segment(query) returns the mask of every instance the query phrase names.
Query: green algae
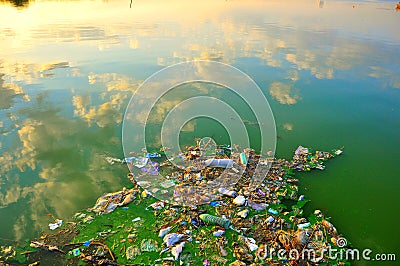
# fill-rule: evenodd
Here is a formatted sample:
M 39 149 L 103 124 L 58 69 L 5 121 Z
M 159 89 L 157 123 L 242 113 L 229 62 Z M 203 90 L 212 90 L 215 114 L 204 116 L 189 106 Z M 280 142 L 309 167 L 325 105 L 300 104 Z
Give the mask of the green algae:
M 220 206 L 211 206 L 206 204 L 195 207 L 182 207 L 168 205 L 158 210 L 151 208 L 150 205 L 158 201 L 154 198 L 142 195 L 143 189 L 139 188 L 135 200 L 124 207 L 116 208 L 112 213 L 101 215 L 95 215 L 89 211 L 79 213 L 75 216 L 74 225 L 76 234 L 70 242 L 60 247 L 65 254 L 65 264 L 81 265 L 92 264 L 87 262 L 87 256 L 100 256 L 120 265 L 145 265 L 160 264 L 167 259 L 168 265 L 180 265 L 181 261 L 185 265 L 202 265 L 203 261 L 207 260 L 213 265 L 219 265 L 224 262 L 228 263 L 236 260 L 234 243 L 238 240 L 238 236 L 244 233 L 237 229 L 242 225 L 250 227 L 246 236 L 261 239 L 262 236 L 258 235 L 262 230 L 257 222 L 272 215 L 276 219 L 282 219 L 285 223 L 281 230 L 292 231 L 296 226 L 293 221 L 303 217 L 303 207 L 310 201 L 306 199 L 297 200 L 298 186 L 287 183 L 274 191 L 278 203 L 269 203 L 268 207 L 262 210 L 257 210 L 247 207 L 233 206 L 230 197 L 220 197 Z M 168 233 L 181 232 L 186 232 L 189 237 L 185 239 L 186 244 L 177 261 L 172 261 L 170 252 L 163 243 L 163 239 L 158 236 L 159 230 L 167 225 L 173 229 Z M 225 208 L 230 208 L 234 211 L 231 229 L 224 228 L 226 234 L 221 238 L 214 237 L 213 233 L 219 227 L 211 223 L 201 223 L 201 219 L 195 220 L 193 214 L 202 215 L 206 213 L 215 217 L 219 217 Z M 283 179 L 287 180 L 294 177 L 295 173 L 291 168 L 284 165 Z M 323 219 L 313 214 L 308 219 L 311 226 L 319 226 Z M 233 218 L 239 211 L 244 209 L 250 210 L 248 216 L 244 219 Z M 290 260 L 283 260 L 273 255 L 268 262 L 278 262 L 282 264 L 288 264 Z M 217 243 L 219 241 L 230 243 L 222 247 L 228 254 L 221 254 L 221 250 Z M 76 257 L 72 253 L 73 248 L 79 249 L 80 255 Z M 26 262 L 20 256 L 13 261 Z M 313 157 L 307 155 L 305 162 L 310 162 Z M 340 263 L 348 263 L 341 259 Z M 243 186 L 239 181 L 238 187 Z M 309 169 L 306 164 L 305 171 Z M 139 252 L 133 252 L 136 248 Z

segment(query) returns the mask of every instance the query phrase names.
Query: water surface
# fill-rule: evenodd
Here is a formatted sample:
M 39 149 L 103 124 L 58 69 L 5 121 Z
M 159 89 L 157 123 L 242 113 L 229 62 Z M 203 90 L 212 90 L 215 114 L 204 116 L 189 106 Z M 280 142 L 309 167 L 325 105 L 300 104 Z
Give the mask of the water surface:
M 109 166 L 103 158 L 107 156 L 122 157 L 121 125 L 125 108 L 133 92 L 141 82 L 156 71 L 171 64 L 196 59 L 215 60 L 236 66 L 254 79 L 268 99 L 275 117 L 278 135 L 277 156 L 289 158 L 298 144 L 328 150 L 345 146 L 345 154 L 328 163 L 325 171 L 302 174 L 300 184 L 305 195 L 312 200 L 308 210 L 319 208 L 325 210 L 343 235 L 354 245 L 361 248 L 367 247 L 377 252 L 398 252 L 400 233 L 397 227 L 399 216 L 398 204 L 400 139 L 400 13 L 394 10 L 395 2 L 305 1 L 202 1 L 196 4 L 182 1 L 135 1 L 130 9 L 128 1 L 35 1 L 18 8 L 7 2 L 0 3 L 0 124 L 1 128 L 0 147 L 0 238 L 20 241 L 40 235 L 50 221 L 47 212 L 65 220 L 76 212 L 92 205 L 96 198 L 104 192 L 117 190 L 128 184 L 125 166 Z M 225 130 L 209 121 L 197 120 L 185 128 L 184 141 L 210 134 L 223 143 Z M 175 102 L 167 98 L 158 111 L 163 115 Z M 235 105 L 235 98 L 228 92 L 220 91 L 216 94 Z

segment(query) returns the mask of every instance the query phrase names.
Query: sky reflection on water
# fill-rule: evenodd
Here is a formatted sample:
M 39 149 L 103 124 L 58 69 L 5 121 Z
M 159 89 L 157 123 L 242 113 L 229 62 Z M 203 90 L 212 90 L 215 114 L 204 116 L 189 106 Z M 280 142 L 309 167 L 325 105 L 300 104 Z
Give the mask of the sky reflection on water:
M 0 4 L 0 89 L 1 143 L 0 216 L 9 218 L 0 221 L 0 236 L 18 240 L 36 235 L 50 222 L 44 214 L 51 212 L 64 220 L 80 209 L 89 207 L 101 193 L 116 190 L 127 183 L 124 177 L 127 169 L 111 167 L 103 160 L 106 155 L 122 156 L 120 133 L 123 113 L 132 93 L 144 79 L 163 67 L 175 63 L 198 59 L 213 60 L 235 65 L 254 78 L 269 99 L 277 120 L 278 133 L 287 138 L 287 147 L 281 149 L 281 155 L 289 156 L 294 144 L 300 142 L 308 125 L 319 120 L 318 128 L 323 132 L 326 121 L 310 115 L 299 118 L 293 113 L 310 114 L 308 106 L 320 106 L 320 115 L 331 121 L 345 124 L 355 132 L 372 120 L 376 127 L 382 126 L 376 121 L 385 121 L 386 135 L 370 135 L 393 143 L 381 144 L 394 157 L 399 152 L 390 147 L 400 143 L 393 135 L 399 128 L 400 50 L 400 13 L 395 11 L 392 3 L 341 2 L 295 1 L 202 1 L 196 4 L 183 1 L 135 1 L 130 10 L 128 1 L 33 1 L 26 8 L 18 9 L 7 3 Z M 314 143 L 332 147 L 334 140 L 354 142 L 351 132 L 341 139 L 341 132 L 332 125 L 328 125 L 331 135 L 325 135 Z M 322 109 L 335 102 L 340 108 L 332 113 Z M 395 198 L 391 192 L 382 188 L 381 192 L 388 191 L 384 202 Z M 359 230 L 378 231 L 371 222 L 370 226 Z M 364 110 L 365 115 L 355 119 L 360 110 Z M 171 106 L 175 104 L 172 100 L 163 104 Z M 395 240 L 386 246 L 393 246 L 399 241 Z M 354 116 L 345 116 L 352 109 Z M 314 137 L 315 129 L 307 132 Z M 362 107 L 354 110 L 353 103 Z M 394 175 L 385 176 L 390 182 Z

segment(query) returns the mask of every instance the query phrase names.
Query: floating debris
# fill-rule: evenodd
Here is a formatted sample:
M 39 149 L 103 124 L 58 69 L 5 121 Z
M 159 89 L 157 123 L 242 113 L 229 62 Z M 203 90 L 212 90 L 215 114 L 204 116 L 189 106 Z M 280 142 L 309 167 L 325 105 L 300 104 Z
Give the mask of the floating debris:
M 202 221 L 207 222 L 205 223 L 217 224 L 225 228 L 229 228 L 230 224 L 231 224 L 230 220 L 222 217 L 219 217 L 208 214 L 202 214 L 199 216 Z
M 81 252 L 79 248 L 75 248 L 77 249 L 73 249 L 72 252 L 73 256 L 77 257 L 78 256 L 82 253 Z
M 215 232 L 212 234 L 216 237 L 219 237 L 225 234 L 225 231 L 223 230 L 219 230 Z
M 141 245 L 140 250 L 143 252 L 155 252 L 159 250 L 158 245 L 158 243 L 153 239 L 144 239 L 141 241 Z
M 314 213 L 315 216 L 319 218 L 323 217 L 323 215 L 321 211 L 319 210 L 315 210 Z
M 278 214 L 278 211 L 274 209 L 270 208 L 268 209 L 268 213 L 270 213 L 276 215 Z
M 335 235 L 333 236 L 337 235 L 337 231 L 335 227 L 331 223 L 324 219 L 323 218 L 322 223 L 323 227 L 330 233 L 328 234 Z
M 193 206 L 180 206 L 164 201 L 153 201 L 150 181 L 141 179 L 139 187 L 132 173 L 128 175 L 134 185 L 133 189 L 126 189 L 113 193 L 108 193 L 99 198 L 94 207 L 89 210 L 99 215 L 110 213 L 119 207 L 126 206 L 126 211 L 117 211 L 109 216 L 96 216 L 83 212 L 75 214 L 74 218 L 81 233 L 67 228 L 57 231 L 72 235 L 68 248 L 57 241 L 59 235 L 45 236 L 30 242 L 30 247 L 39 250 L 55 251 L 59 254 L 67 253 L 76 265 L 80 260 L 90 265 L 97 264 L 120 265 L 136 263 L 171 265 L 247 265 L 259 263 L 258 258 L 267 257 L 269 249 L 280 250 L 296 249 L 300 253 L 305 248 L 312 248 L 319 256 L 325 248 L 331 246 L 338 248 L 344 242 L 331 222 L 326 219 L 321 211 L 317 210 L 307 218 L 303 217 L 303 207 L 308 201 L 305 196 L 298 193 L 297 179 L 292 178 L 296 171 L 310 171 L 314 169 L 325 169 L 324 161 L 344 153 L 342 148 L 329 152 L 317 151 L 301 146 L 297 148 L 291 162 L 282 159 L 266 158 L 259 160 L 260 156 L 250 149 L 240 151 L 234 144 L 231 149 L 212 154 L 212 158 L 207 157 L 201 146 L 189 147 L 187 152 L 174 156 L 176 160 L 189 160 L 195 165 L 178 170 L 166 162 L 155 165 L 140 157 L 133 157 L 125 162 L 141 169 L 137 171 L 139 175 L 152 170 L 166 174 L 166 181 L 162 183 L 165 188 L 176 186 L 174 194 L 193 199 Z M 297 260 L 293 259 L 279 260 L 275 257 L 270 257 L 266 263 L 272 265 L 341 264 L 347 261 L 339 259 L 335 260 L 322 256 L 320 260 L 306 259 Z M 257 164 L 263 168 L 270 167 L 264 179 L 258 188 L 250 190 L 250 180 L 256 169 Z M 185 194 L 181 187 L 200 186 L 204 184 L 212 184 L 209 195 L 198 195 L 189 188 Z M 154 223 L 154 231 L 144 226 L 143 221 Z M 200 205 L 195 203 L 208 196 L 207 204 Z M 156 260 L 146 252 L 160 252 Z M 236 185 L 229 184 L 230 178 L 237 178 Z M 92 226 L 98 226 L 98 231 L 93 232 Z M 286 207 L 286 201 L 294 202 Z M 191 252 L 183 252 L 185 247 Z M 95 237 L 89 240 L 92 233 Z M 89 225 L 95 218 L 96 222 Z M 244 173 L 237 177 L 239 172 Z
M 339 155 L 343 153 L 343 151 L 339 149 L 339 150 L 334 151 L 335 156 L 336 155 Z
M 89 223 L 89 224 L 96 218 L 94 216 L 90 215 L 86 216 L 82 221 L 85 223 Z
M 258 245 L 256 243 L 255 239 L 247 237 L 246 237 L 239 235 L 238 240 L 243 243 L 247 245 L 248 248 L 251 252 L 256 250 L 258 249 Z
M 208 266 L 212 264 L 206 259 L 204 260 L 203 261 L 203 266 Z
M 30 243 L 30 247 L 37 248 L 42 247 L 44 245 L 44 241 L 39 241 L 41 242 L 37 241 L 33 241 Z
M 238 260 L 246 262 L 252 262 L 254 259 L 254 257 L 250 252 L 247 247 L 243 245 L 236 242 L 233 242 L 232 246 L 234 253 L 234 255 Z
M 125 162 L 134 166 L 138 168 L 142 168 L 145 167 L 149 160 L 149 158 L 145 157 L 128 157 L 123 160 L 123 162 Z
M 271 223 L 275 220 L 273 216 L 269 216 L 265 221 L 268 223 Z
M 219 266 L 220 265 L 225 265 L 228 261 L 228 259 L 224 258 L 221 257 L 217 255 L 214 255 L 210 258 L 213 260 L 217 262 Z
M 240 153 L 240 161 L 242 165 L 246 165 L 247 164 L 247 160 L 246 155 L 245 153 Z
M 251 208 L 257 211 L 260 211 L 265 210 L 268 205 L 269 204 L 263 203 L 258 203 L 251 201 L 249 201 L 248 204 Z
M 242 218 L 246 218 L 249 213 L 249 210 L 247 209 L 245 209 L 237 213 L 237 217 L 238 216 Z
M 244 205 L 244 204 L 246 200 L 246 198 L 244 196 L 240 195 L 236 197 L 233 201 L 234 204 L 240 206 Z
M 219 255 L 223 257 L 228 256 L 228 252 L 227 252 L 225 247 L 228 242 L 226 238 L 227 237 L 223 237 L 218 239 L 217 238 L 216 244 L 219 254 Z
M 12 246 L 0 246 L 1 251 L 0 252 L 0 259 L 4 258 L 7 259 L 15 256 L 16 252 L 15 253 L 15 248 Z
M 218 191 L 220 193 L 227 196 L 231 197 L 235 197 L 236 195 L 236 191 L 230 190 L 228 190 L 224 188 L 219 188 Z
M 159 236 L 161 238 L 163 238 L 166 234 L 170 232 L 172 227 L 165 227 L 167 228 L 160 229 L 158 237 Z
M 54 230 L 62 226 L 63 221 L 58 219 L 57 218 L 55 223 L 50 223 L 49 226 L 50 230 Z
M 124 161 L 120 159 L 111 157 L 105 157 L 105 159 L 108 163 L 112 165 L 116 163 L 123 163 Z
M 162 155 L 156 152 L 154 153 L 146 153 L 146 158 L 160 158 Z
M 73 217 L 76 219 L 81 220 L 85 218 L 87 216 L 85 215 L 87 214 L 83 213 L 77 212 L 79 213 L 75 213 Z
M 205 166 L 210 167 L 215 167 L 228 168 L 232 168 L 234 163 L 233 160 L 229 159 L 209 159 L 205 161 L 204 162 Z
M 150 205 L 150 207 L 151 207 L 155 210 L 161 210 L 163 207 L 164 209 L 165 203 L 164 201 L 158 201 L 160 202 L 156 202 Z
M 297 226 L 299 229 L 303 229 L 308 227 L 312 224 L 308 222 L 300 224 L 297 224 Z
M 141 220 L 141 217 L 137 217 L 133 219 L 132 218 L 132 222 L 137 222 Z
M 129 260 L 133 260 L 138 256 L 142 253 L 141 252 L 140 249 L 136 246 L 129 246 L 126 250 L 126 258 Z
M 171 252 L 172 255 L 174 256 L 175 260 L 178 260 L 179 256 L 180 255 L 182 251 L 184 246 L 185 246 L 185 242 L 182 242 L 176 245 L 177 246 L 172 247 Z
M 131 202 L 132 202 L 135 197 L 136 197 L 137 191 L 134 189 L 128 189 L 124 188 L 123 190 L 116 192 L 112 193 L 108 193 L 99 198 L 96 203 L 94 207 L 90 209 L 92 211 L 98 214 L 107 214 L 113 212 L 117 207 L 126 205 Z
M 82 246 L 87 247 L 89 246 L 94 239 L 92 237 L 92 239 L 85 241 L 82 245 Z
M 175 244 L 181 240 L 184 236 L 183 234 L 172 233 L 164 236 L 163 240 L 167 247 L 173 246 Z
M 237 260 L 229 264 L 229 266 L 246 266 L 246 263 L 243 262 L 239 260 Z
M 210 206 L 215 207 L 220 206 L 220 203 L 218 202 L 210 202 Z

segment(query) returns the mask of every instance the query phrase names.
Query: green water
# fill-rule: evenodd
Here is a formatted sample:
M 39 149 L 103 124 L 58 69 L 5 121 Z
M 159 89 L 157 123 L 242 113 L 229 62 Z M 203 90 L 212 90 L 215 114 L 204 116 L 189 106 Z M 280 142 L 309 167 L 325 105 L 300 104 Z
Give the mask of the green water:
M 128 1 L 34 1 L 17 8 L 7 2 L 0 3 L 0 148 L 0 238 L 19 241 L 40 235 L 51 221 L 45 214 L 50 213 L 65 220 L 79 210 L 90 207 L 101 193 L 118 190 L 129 182 L 125 177 L 128 169 L 108 165 L 104 158 L 108 156 L 123 157 L 121 134 L 123 114 L 133 91 L 150 75 L 168 65 L 195 59 L 214 60 L 233 65 L 252 77 L 267 98 L 275 117 L 277 132 L 277 157 L 290 158 L 298 145 L 328 150 L 345 146 L 345 155 L 328 162 L 326 171 L 299 174 L 301 190 L 311 201 L 308 210 L 319 208 L 328 212 L 338 229 L 354 246 L 371 249 L 376 253 L 398 253 L 400 231 L 397 226 L 400 217 L 398 204 L 400 141 L 400 13 L 394 10 L 395 2 L 358 2 L 278 1 L 204 1 L 196 4 L 179 1 L 135 1 L 130 9 Z M 184 145 L 195 137 L 212 136 L 220 143 L 228 140 L 225 129 L 214 121 L 200 119 L 193 121 L 180 136 Z M 234 94 L 222 89 L 213 92 L 200 87 L 200 94 L 218 96 L 251 120 L 251 114 Z M 173 106 L 173 101 L 197 94 L 199 87 L 189 88 L 183 93 L 166 95 L 164 112 Z M 246 127 L 256 137 L 258 132 L 252 124 Z M 157 135 L 157 126 L 155 122 L 151 137 Z M 259 145 L 256 140 L 252 143 L 255 148 Z

